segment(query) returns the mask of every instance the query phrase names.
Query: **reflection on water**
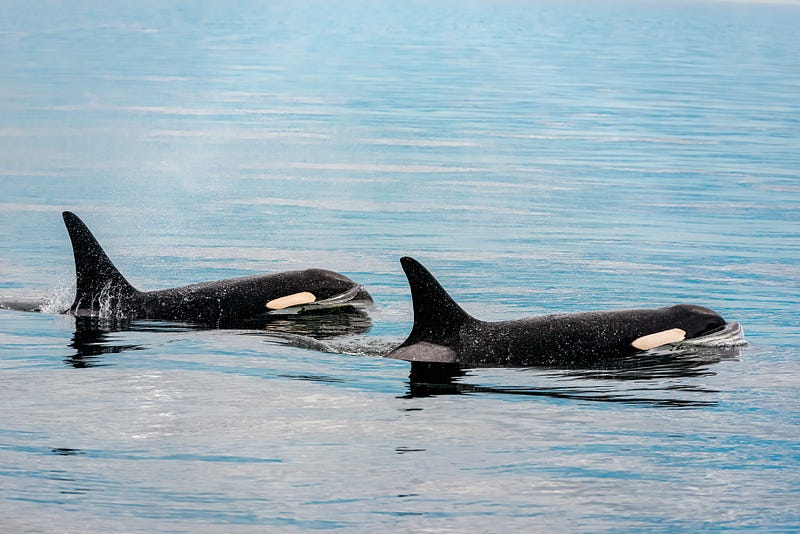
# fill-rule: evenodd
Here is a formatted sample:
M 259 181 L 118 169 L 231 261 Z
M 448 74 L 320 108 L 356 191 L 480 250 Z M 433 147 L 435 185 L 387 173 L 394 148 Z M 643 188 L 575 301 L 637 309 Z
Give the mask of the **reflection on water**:
M 709 366 L 724 360 L 733 360 L 738 359 L 741 347 L 692 347 L 690 348 L 674 348 L 656 349 L 625 359 L 614 362 L 614 365 L 597 366 L 593 368 L 560 370 L 555 371 L 555 376 L 559 376 L 580 379 L 646 380 L 708 376 L 717 374 Z
M 546 397 L 598 402 L 613 402 L 677 408 L 706 407 L 717 405 L 714 395 L 719 391 L 697 385 L 689 380 L 682 384 L 679 380 L 716 375 L 711 366 L 721 361 L 738 358 L 739 349 L 735 347 L 724 348 L 699 348 L 652 351 L 630 358 L 604 362 L 594 368 L 582 369 L 557 369 L 548 367 L 536 368 L 506 369 L 503 377 L 512 378 L 511 372 L 522 373 L 526 385 L 502 386 L 468 383 L 464 380 L 479 381 L 483 378 L 479 369 L 465 369 L 456 364 L 444 364 L 415 362 L 410 366 L 408 398 L 439 395 L 486 393 Z M 546 385 L 534 386 L 537 381 Z
M 79 449 L 67 448 L 63 448 L 59 447 L 57 448 L 51 448 L 50 451 L 54 454 L 60 456 L 74 456 L 83 455 L 86 453 Z
M 269 317 L 259 322 L 250 321 L 236 326 L 249 329 L 247 333 L 266 334 L 269 341 L 278 344 L 328 352 L 335 352 L 324 342 L 319 340 L 348 335 L 366 333 L 372 325 L 369 315 L 361 308 L 350 306 L 301 314 Z M 148 348 L 144 345 L 121 342 L 115 333 L 126 332 L 165 333 L 207 329 L 200 326 L 188 324 L 146 320 L 104 319 L 93 317 L 81 317 L 75 316 L 75 330 L 68 346 L 75 349 L 75 353 L 64 359 L 66 364 L 76 368 L 96 367 L 109 364 L 102 356 L 126 351 L 143 350 Z
M 110 334 L 121 330 L 125 330 L 127 325 L 121 321 L 108 321 L 90 317 L 75 317 L 76 325 L 72 339 L 68 346 L 76 350 L 75 354 L 64 359 L 65 363 L 76 368 L 84 368 L 108 365 L 98 357 L 108 354 L 113 354 L 131 350 L 140 350 L 144 348 L 138 345 L 115 343 L 115 338 Z
M 372 326 L 371 318 L 363 308 L 355 306 L 345 306 L 336 308 L 316 310 L 317 311 L 292 315 L 268 316 L 260 326 L 270 333 L 281 333 L 298 335 L 321 339 L 353 334 L 363 334 L 368 332 Z M 250 323 L 252 328 L 257 323 Z
M 348 381 L 346 379 L 323 375 L 301 374 L 281 374 L 280 377 L 285 378 L 296 380 L 316 382 L 323 383 L 345 383 Z
M 379 2 L 75 2 L 56 10 L 51 2 L 3 2 L 0 20 L 0 297 L 16 301 L 73 284 L 71 252 L 58 213 L 66 208 L 91 215 L 118 265 L 141 287 L 173 287 L 195 279 L 207 280 L 317 266 L 340 272 L 369 287 L 381 311 L 365 316 L 283 317 L 217 332 L 158 322 L 111 324 L 40 314 L 0 313 L 0 524 L 3 532 L 310 530 L 395 531 L 570 531 L 798 530 L 797 388 L 800 321 L 797 244 L 800 10 L 763 2 Z M 500 321 L 527 315 L 697 302 L 747 325 L 757 343 L 737 363 L 724 353 L 645 354 L 633 363 L 586 368 L 420 369 L 380 357 L 405 339 L 412 320 L 408 287 L 396 257 L 412 253 L 446 276 L 455 296 L 478 315 Z M 64 288 L 42 309 L 58 312 L 72 303 Z M 42 303 L 9 302 L 7 308 L 31 311 Z M 88 373 L 71 368 L 113 363 Z

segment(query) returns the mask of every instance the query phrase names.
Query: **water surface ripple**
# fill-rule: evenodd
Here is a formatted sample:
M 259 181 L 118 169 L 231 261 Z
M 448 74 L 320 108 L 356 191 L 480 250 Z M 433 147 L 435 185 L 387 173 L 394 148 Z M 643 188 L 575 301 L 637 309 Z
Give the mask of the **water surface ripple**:
M 0 14 L 0 302 L 0 355 L 0 523 L 3 531 L 130 532 L 309 530 L 382 531 L 796 531 L 800 529 L 798 439 L 800 227 L 800 7 L 789 2 L 450 2 L 205 2 L 194 5 L 166 0 L 107 6 L 101 3 L 4 2 Z M 403 254 L 419 258 L 470 313 L 490 321 L 557 312 L 698 303 L 744 325 L 750 345 L 738 349 L 647 354 L 630 364 L 589 368 L 467 369 L 433 376 L 381 357 L 405 338 L 412 324 L 410 294 L 398 260 Z M 365 285 L 378 303 L 368 316 L 300 323 L 287 318 L 241 330 L 207 330 L 161 322 L 103 323 L 59 315 L 72 299 L 72 254 L 60 211 L 79 213 L 132 284 L 148 290 L 261 272 L 314 267 L 336 270 Z

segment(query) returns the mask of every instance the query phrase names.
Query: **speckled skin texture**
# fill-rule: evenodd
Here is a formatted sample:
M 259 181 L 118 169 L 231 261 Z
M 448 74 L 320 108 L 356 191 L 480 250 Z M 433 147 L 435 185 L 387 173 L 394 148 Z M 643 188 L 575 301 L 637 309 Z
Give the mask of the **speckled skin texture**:
M 640 351 L 631 344 L 638 338 L 671 329 L 682 329 L 688 340 L 725 326 L 725 320 L 717 313 L 704 307 L 686 304 L 652 309 L 638 309 L 550 315 L 498 322 L 481 321 L 467 314 L 447 293 L 433 276 L 416 260 L 406 257 L 401 262 L 409 281 L 414 305 L 414 326 L 407 340 L 387 357 L 415 362 L 455 363 L 473 367 L 500 366 L 561 365 L 573 366 L 588 365 L 604 360 L 629 356 Z

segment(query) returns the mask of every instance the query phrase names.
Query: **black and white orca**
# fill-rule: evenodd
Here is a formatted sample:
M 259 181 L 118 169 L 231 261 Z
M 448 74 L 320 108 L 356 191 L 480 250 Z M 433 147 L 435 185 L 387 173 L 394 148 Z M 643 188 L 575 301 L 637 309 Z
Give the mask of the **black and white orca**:
M 328 270 L 312 269 L 255 275 L 196 284 L 175 288 L 153 291 L 140 291 L 134 288 L 113 264 L 86 225 L 73 213 L 67 211 L 62 214 L 72 243 L 76 270 L 76 296 L 68 312 L 78 316 L 97 316 L 108 318 L 173 320 L 211 326 L 225 326 L 262 318 L 275 314 L 283 314 L 315 309 L 325 309 L 371 303 L 372 299 L 364 288 L 343 275 Z
M 717 313 L 705 307 L 685 304 L 659 308 L 546 315 L 510 321 L 488 322 L 474 318 L 459 306 L 425 267 L 411 257 L 403 257 L 401 263 L 409 282 L 413 303 L 414 321 L 412 331 L 406 340 L 385 357 L 414 362 L 437 364 L 455 364 L 465 367 L 514 367 L 558 365 L 577 366 L 595 364 L 601 360 L 628 356 L 662 346 L 680 343 L 699 344 L 705 340 L 712 344 L 741 340 L 742 329 L 737 323 L 728 323 Z

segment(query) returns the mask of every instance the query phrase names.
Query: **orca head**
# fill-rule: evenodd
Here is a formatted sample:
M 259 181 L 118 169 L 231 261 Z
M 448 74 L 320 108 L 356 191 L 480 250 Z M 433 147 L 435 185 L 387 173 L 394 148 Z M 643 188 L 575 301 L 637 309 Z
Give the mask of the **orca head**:
M 308 291 L 314 294 L 317 300 L 328 300 L 352 291 L 357 288 L 357 295 L 351 300 L 356 300 L 368 302 L 372 302 L 372 298 L 366 290 L 351 279 L 339 273 L 324 269 L 312 268 L 297 272 L 297 285 L 302 287 L 303 291 Z
M 263 296 L 266 300 L 266 308 L 271 313 L 287 313 L 280 310 L 291 309 L 294 314 L 299 306 L 310 305 L 319 309 L 355 304 L 368 305 L 373 303 L 372 298 L 365 288 L 342 274 L 327 270 L 314 268 L 300 271 L 288 271 L 271 275 L 269 283 L 265 284 Z
M 685 339 L 691 339 L 704 336 L 712 333 L 722 328 L 727 324 L 724 318 L 716 312 L 710 309 L 701 306 L 688 304 L 681 304 L 671 307 L 677 316 L 676 327 L 685 331 Z

